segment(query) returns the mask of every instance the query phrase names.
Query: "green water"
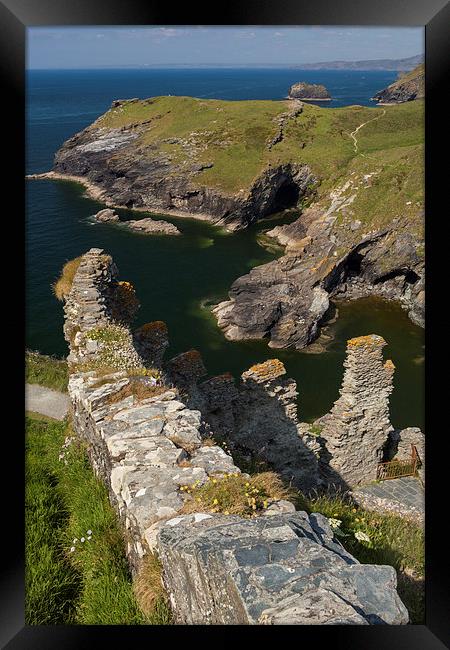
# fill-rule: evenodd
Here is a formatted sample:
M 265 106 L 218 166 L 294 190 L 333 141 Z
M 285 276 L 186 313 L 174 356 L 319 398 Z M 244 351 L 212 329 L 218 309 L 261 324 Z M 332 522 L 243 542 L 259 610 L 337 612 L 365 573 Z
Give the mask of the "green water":
M 373 333 L 383 336 L 388 343 L 385 357 L 393 359 L 396 369 L 391 405 L 392 423 L 398 427 L 423 426 L 424 356 L 423 330 L 413 324 L 398 305 L 375 299 L 366 299 L 339 305 L 339 318 L 325 332 L 330 338 L 326 351 L 320 354 L 290 350 L 271 350 L 264 341 L 231 342 L 226 340 L 207 306 L 227 298 L 227 291 L 234 280 L 255 266 L 273 260 L 280 252 L 270 251 L 258 244 L 258 237 L 266 229 L 296 218 L 296 213 L 262 222 L 248 230 L 230 234 L 205 222 L 182 218 L 163 218 L 173 223 L 183 232 L 181 236 L 146 236 L 130 232 L 119 225 L 93 223 L 89 216 L 105 206 L 83 197 L 83 189 L 78 185 L 66 182 L 28 181 L 27 189 L 27 346 L 48 354 L 66 355 L 67 349 L 62 334 L 63 317 L 61 304 L 53 297 L 50 287 L 65 261 L 83 253 L 93 246 L 103 248 L 112 255 L 119 268 L 120 278 L 132 281 L 142 305 L 136 320 L 136 326 L 152 320 L 164 320 L 168 325 L 171 344 L 166 357 L 193 348 L 200 350 L 210 376 L 228 371 L 237 377 L 252 364 L 276 357 L 285 363 L 288 375 L 296 379 L 299 392 L 299 416 L 304 420 L 311 420 L 325 413 L 337 398 L 342 376 L 346 339 Z M 138 218 L 147 214 L 118 210 L 121 219 Z

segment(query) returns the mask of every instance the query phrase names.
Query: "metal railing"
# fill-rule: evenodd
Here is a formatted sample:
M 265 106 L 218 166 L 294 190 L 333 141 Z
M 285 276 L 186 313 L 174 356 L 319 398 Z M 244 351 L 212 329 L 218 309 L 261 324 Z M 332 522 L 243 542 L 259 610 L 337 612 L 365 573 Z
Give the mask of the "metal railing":
M 415 444 L 411 443 L 411 458 L 403 460 L 401 459 L 396 459 L 386 462 L 378 463 L 376 479 L 378 480 L 386 480 L 409 476 L 415 476 L 417 473 L 417 469 L 421 463 Z

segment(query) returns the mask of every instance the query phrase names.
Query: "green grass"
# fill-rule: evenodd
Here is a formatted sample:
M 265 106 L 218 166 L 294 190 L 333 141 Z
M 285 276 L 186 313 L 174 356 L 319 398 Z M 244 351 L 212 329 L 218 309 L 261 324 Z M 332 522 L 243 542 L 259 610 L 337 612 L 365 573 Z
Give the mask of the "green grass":
M 124 540 L 114 511 L 109 502 L 106 487 L 93 473 L 84 447 L 75 439 L 63 450 L 64 439 L 71 432 L 65 424 L 27 416 L 26 458 L 26 624 L 88 624 L 105 625 L 167 624 L 170 620 L 170 614 L 163 597 L 159 597 L 152 610 L 144 615 L 136 601 L 124 552 Z M 92 538 L 87 540 L 90 529 Z M 63 451 L 64 457 L 58 458 Z
M 254 183 L 265 170 L 284 164 L 308 165 L 317 181 L 310 186 L 307 201 L 313 197 L 317 207 L 326 211 L 331 205 L 330 193 L 351 178 L 355 182 L 343 193 L 348 197 L 355 195 L 344 212 L 337 212 L 338 218 L 333 228 L 338 237 L 344 219 L 351 221 L 358 220 L 371 229 L 380 229 L 398 219 L 398 228 L 406 227 L 419 237 L 423 237 L 424 181 L 423 145 L 424 139 L 424 101 L 418 100 L 391 106 L 324 108 L 304 103 L 302 113 L 285 121 L 282 140 L 269 149 L 268 144 L 279 131 L 277 120 L 291 105 L 286 101 L 237 101 L 207 100 L 188 97 L 158 97 L 129 103 L 106 112 L 92 125 L 91 129 L 141 124 L 131 154 L 138 162 L 159 154 L 165 155 L 174 166 L 174 174 L 182 174 L 194 163 L 209 165 L 189 180 L 194 185 L 213 188 L 224 194 L 246 196 Z M 367 121 L 357 133 L 358 147 L 357 153 L 350 134 Z M 365 184 L 364 175 L 372 174 L 370 184 Z M 347 232 L 346 239 L 360 235 Z M 122 154 L 111 154 L 112 161 Z
M 286 112 L 290 103 L 285 101 L 239 101 L 207 100 L 188 97 L 158 97 L 134 102 L 112 109 L 99 118 L 91 128 L 108 127 L 114 128 L 145 122 L 144 128 L 132 146 L 138 156 L 155 156 L 154 146 L 174 162 L 181 164 L 192 162 L 213 163 L 211 167 L 198 174 L 195 181 L 198 185 L 215 187 L 225 192 L 246 191 L 267 166 L 291 162 L 308 164 L 317 178 L 328 186 L 346 173 L 346 168 L 355 156 L 353 144 L 349 134 L 364 122 L 380 117 L 361 129 L 358 135 L 360 153 L 368 153 L 415 145 L 423 143 L 423 102 L 417 101 L 390 107 L 374 107 L 350 106 L 333 109 L 304 104 L 302 114 L 285 122 L 283 140 L 270 149 L 266 145 L 278 131 L 277 117 Z
M 39 354 L 38 352 L 26 351 L 25 356 L 26 383 L 37 384 L 44 386 L 63 392 L 67 392 L 68 378 L 68 370 L 66 360 Z
M 422 527 L 404 518 L 394 515 L 382 514 L 357 507 L 347 499 L 325 495 L 312 499 L 304 499 L 300 497 L 297 506 L 310 512 L 318 512 L 341 521 L 340 529 L 346 536 L 339 538 L 344 547 L 362 563 L 366 563 L 393 566 L 397 573 L 399 595 L 409 611 L 411 624 L 424 624 L 424 531 Z M 370 542 L 359 541 L 354 537 L 357 531 L 363 532 L 370 538 Z

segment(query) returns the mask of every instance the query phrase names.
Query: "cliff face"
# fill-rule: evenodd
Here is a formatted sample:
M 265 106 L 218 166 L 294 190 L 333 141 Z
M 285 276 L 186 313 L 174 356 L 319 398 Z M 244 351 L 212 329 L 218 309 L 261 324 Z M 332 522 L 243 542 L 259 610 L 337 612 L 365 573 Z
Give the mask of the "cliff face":
M 410 101 L 424 97 L 425 93 L 425 71 L 424 64 L 420 64 L 413 70 L 407 74 L 401 75 L 400 78 L 386 88 L 375 95 L 374 99 L 383 104 L 395 104 Z
M 423 249 L 423 234 L 414 228 L 406 215 L 391 221 L 376 223 L 376 228 L 367 227 L 362 221 L 353 219 L 350 208 L 356 201 L 357 194 L 365 191 L 370 180 L 354 176 L 351 182 L 330 194 L 331 201 L 327 210 L 311 207 L 297 220 L 289 225 L 275 228 L 267 233 L 286 247 L 284 255 L 278 259 L 254 269 L 234 282 L 229 292 L 229 300 L 222 302 L 213 309 L 219 325 L 230 340 L 267 338 L 271 348 L 295 347 L 300 349 L 308 345 L 317 337 L 322 320 L 326 317 L 332 298 L 356 298 L 374 295 L 401 302 L 414 322 L 424 327 L 425 283 Z
M 166 97 L 147 100 L 115 101 L 110 111 L 85 130 L 68 140 L 55 156 L 54 169 L 56 173 L 77 178 L 96 187 L 96 197 L 111 205 L 204 218 L 233 230 L 247 226 L 259 218 L 297 204 L 315 180 L 307 164 L 287 157 L 272 156 L 269 151 L 282 140 L 286 121 L 301 114 L 301 103 L 269 102 L 236 102 L 202 101 L 191 98 Z M 243 115 L 237 114 L 233 104 L 238 105 Z
M 390 158 L 394 149 L 419 145 L 424 139 L 417 127 L 422 117 L 420 107 L 397 114 L 391 112 L 375 123 L 373 109 L 355 106 L 325 110 L 296 100 L 231 102 L 183 97 L 157 97 L 146 100 L 119 100 L 93 124 L 64 143 L 55 156 L 54 171 L 64 177 L 74 177 L 89 185 L 98 199 L 113 205 L 206 218 L 231 230 L 248 226 L 259 218 L 321 196 L 331 185 L 347 177 L 356 152 L 352 135 L 355 130 L 361 143 L 363 133 L 366 146 L 376 157 L 387 148 Z M 357 131 L 361 124 L 370 122 L 371 126 Z
M 66 142 L 55 157 L 55 170 L 62 175 L 76 177 L 98 188 L 97 198 L 116 205 L 206 218 L 231 230 L 246 227 L 263 216 L 303 203 L 311 203 L 295 223 L 268 232 L 287 248 L 281 259 L 257 268 L 233 283 L 228 300 L 214 309 L 219 323 L 230 339 L 269 337 L 271 347 L 303 347 L 315 339 L 331 298 L 378 294 L 402 302 L 415 322 L 424 324 L 424 261 L 423 102 L 419 101 L 379 109 L 351 106 L 340 109 L 323 109 L 294 100 L 283 102 L 229 102 L 181 97 L 159 97 L 146 100 L 119 100 L 92 125 Z

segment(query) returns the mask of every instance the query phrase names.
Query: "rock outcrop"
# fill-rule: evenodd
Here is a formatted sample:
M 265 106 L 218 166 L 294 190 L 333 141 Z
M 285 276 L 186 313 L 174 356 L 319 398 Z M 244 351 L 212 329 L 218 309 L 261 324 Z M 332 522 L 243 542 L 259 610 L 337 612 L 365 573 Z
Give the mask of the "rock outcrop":
M 312 84 L 304 82 L 297 82 L 290 87 L 289 92 L 289 98 L 296 99 L 318 101 L 331 100 L 331 96 L 325 86 L 321 84 Z
M 96 221 L 103 222 L 119 222 L 119 216 L 115 212 L 115 211 L 109 208 L 105 208 L 96 213 L 93 217 Z
M 375 229 L 363 228 L 361 223 L 345 216 L 357 195 L 371 181 L 370 176 L 359 179 L 355 176 L 340 187 L 330 193 L 330 201 L 326 208 L 310 207 L 294 222 L 285 226 L 279 226 L 266 233 L 286 247 L 284 256 L 267 264 L 254 268 L 246 275 L 236 279 L 229 290 L 229 300 L 220 303 L 212 310 L 227 339 L 234 340 L 261 338 L 269 338 L 269 346 L 275 348 L 295 347 L 299 350 L 311 343 L 318 335 L 321 323 L 326 316 L 332 298 L 349 299 L 376 295 L 400 302 L 415 323 L 424 327 L 425 277 L 422 238 L 408 231 L 405 218 Z
M 424 64 L 421 64 L 406 74 L 402 74 L 398 79 L 383 90 L 376 93 L 373 99 L 384 105 L 387 104 L 396 104 L 410 101 L 425 97 L 425 71 Z
M 196 522 L 190 517 L 180 517 L 168 521 L 159 534 L 157 546 L 165 568 L 164 577 L 177 622 L 183 624 L 324 624 L 332 625 L 403 624 L 408 623 L 408 614 L 396 591 L 396 573 L 392 567 L 359 564 L 336 540 L 326 518 L 319 514 L 307 515 L 304 511 L 295 513 L 247 520 L 237 517 L 205 517 Z
M 344 362 L 345 371 L 339 398 L 335 403 L 330 412 L 315 422 L 321 429 L 320 435 L 325 441 L 321 456 L 320 469 L 323 476 L 329 484 L 342 485 L 346 488 L 370 481 L 370 477 L 375 478 L 378 464 L 383 461 L 384 451 L 393 428 L 390 421 L 389 408 L 389 397 L 393 389 L 393 375 L 395 368 L 391 360 L 384 362 L 382 351 L 386 343 L 382 337 L 375 335 L 368 335 L 349 340 L 347 346 L 347 356 Z
M 145 218 L 137 220 L 130 220 L 126 222 L 126 226 L 132 230 L 144 234 L 153 234 L 176 235 L 181 234 L 178 228 L 173 224 L 163 220 L 158 220 L 150 218 Z

